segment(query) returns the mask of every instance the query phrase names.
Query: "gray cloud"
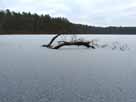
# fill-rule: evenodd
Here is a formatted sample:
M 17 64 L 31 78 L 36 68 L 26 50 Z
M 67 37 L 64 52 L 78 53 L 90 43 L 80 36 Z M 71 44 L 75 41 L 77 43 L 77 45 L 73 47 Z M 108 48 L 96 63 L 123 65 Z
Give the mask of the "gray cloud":
M 0 9 L 8 9 L 6 8 L 16 11 L 29 11 L 33 13 L 45 14 L 49 14 L 52 16 L 59 16 L 66 17 L 71 21 L 76 23 L 80 23 L 92 25 L 105 26 L 110 26 L 114 25 L 119 26 L 136 26 L 135 22 L 134 21 L 136 20 L 135 16 L 136 16 L 135 10 L 136 12 L 136 1 L 134 0 L 0 0 Z

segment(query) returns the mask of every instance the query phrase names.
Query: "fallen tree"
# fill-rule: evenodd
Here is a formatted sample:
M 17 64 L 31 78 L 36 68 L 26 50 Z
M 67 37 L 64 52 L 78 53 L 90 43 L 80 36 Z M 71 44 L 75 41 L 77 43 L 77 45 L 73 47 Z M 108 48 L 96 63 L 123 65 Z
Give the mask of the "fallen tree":
M 57 38 L 62 34 L 57 34 L 57 35 L 53 37 L 49 43 L 50 44 L 45 45 L 45 44 L 41 46 L 44 47 L 45 47 L 53 49 L 58 49 L 64 46 L 69 46 L 73 45 L 80 46 L 84 46 L 88 48 L 92 48 L 95 49 L 95 47 L 96 46 L 92 45 L 89 44 L 93 42 L 91 41 L 83 41 L 76 39 L 78 40 L 70 41 L 58 41 L 59 43 L 58 44 L 54 46 L 52 45 L 56 38 Z
M 58 45 L 57 44 L 54 48 L 53 46 L 53 49 L 58 49 L 64 46 L 68 46 L 75 45 L 80 46 L 84 46 L 88 48 L 90 48 L 90 47 L 94 49 L 95 49 L 95 47 L 91 45 L 90 46 L 90 42 L 84 42 L 86 41 L 82 42 L 84 41 L 79 41 L 71 42 L 63 41 L 63 42 Z

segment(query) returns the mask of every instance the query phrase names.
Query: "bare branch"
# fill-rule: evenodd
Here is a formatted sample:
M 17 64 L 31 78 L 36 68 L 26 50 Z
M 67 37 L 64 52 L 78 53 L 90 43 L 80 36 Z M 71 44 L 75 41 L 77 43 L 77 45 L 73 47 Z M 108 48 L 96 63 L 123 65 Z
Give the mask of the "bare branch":
M 53 47 L 52 44 L 55 40 L 55 39 L 61 35 L 62 34 L 58 34 L 52 38 L 48 45 L 42 45 L 42 47 L 47 47 L 53 49 L 58 49 L 64 46 L 69 46 L 73 45 L 80 46 L 84 46 L 88 48 L 90 48 L 90 47 L 94 49 L 96 48 L 92 45 L 89 44 L 92 42 L 88 41 L 84 41 L 76 40 L 76 39 L 73 41 L 68 41 L 70 42 L 66 41 L 60 41 L 57 43 L 59 44 Z
M 62 34 L 57 34 L 57 35 L 53 37 L 49 43 L 50 44 L 44 45 L 41 46 L 43 47 L 51 47 L 51 45 L 55 40 L 55 39 L 61 35 Z

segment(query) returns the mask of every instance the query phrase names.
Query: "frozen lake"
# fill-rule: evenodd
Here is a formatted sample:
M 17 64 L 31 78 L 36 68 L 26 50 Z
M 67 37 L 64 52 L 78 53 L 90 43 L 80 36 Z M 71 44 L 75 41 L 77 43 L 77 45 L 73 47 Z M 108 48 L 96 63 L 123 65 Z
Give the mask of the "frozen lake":
M 77 36 L 89 40 L 95 39 L 100 44 L 108 44 L 108 47 L 104 48 L 99 48 L 101 47 L 95 49 L 78 47 L 66 48 L 62 48 L 58 50 L 54 50 L 46 48 L 40 46 L 49 42 L 52 36 L 46 35 L 14 35 L 10 36 L 6 35 L 2 35 L 0 38 L 0 102 L 136 102 L 136 44 L 136 35 L 83 35 Z M 127 49 L 122 51 L 119 46 L 127 46 Z M 113 48 L 115 43 L 119 44 L 115 50 Z M 62 37 L 59 39 L 69 39 L 69 37 Z

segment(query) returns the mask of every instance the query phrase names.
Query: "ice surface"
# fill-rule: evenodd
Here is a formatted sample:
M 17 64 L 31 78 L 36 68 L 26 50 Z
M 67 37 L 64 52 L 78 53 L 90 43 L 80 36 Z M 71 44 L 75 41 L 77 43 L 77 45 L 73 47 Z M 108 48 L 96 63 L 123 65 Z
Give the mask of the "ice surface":
M 136 36 L 122 35 L 86 35 L 80 35 L 79 37 L 90 40 L 94 39 L 98 40 L 98 43 L 102 45 L 107 44 L 109 46 L 105 48 L 98 48 L 94 50 L 90 48 L 90 49 L 74 47 L 70 48 L 63 48 L 58 50 L 54 50 L 40 47 L 43 44 L 48 43 L 48 42 L 52 36 L 38 35 L 18 35 L 7 36 L 1 36 L 0 39 L 0 102 L 136 102 L 136 62 L 135 64 L 136 58 L 136 45 L 135 47 L 136 40 Z M 122 51 L 120 49 L 120 45 L 126 46 L 126 43 L 130 50 Z M 119 45 L 118 49 L 114 50 L 112 49 L 114 44 Z M 70 40 L 70 37 L 66 38 Z

